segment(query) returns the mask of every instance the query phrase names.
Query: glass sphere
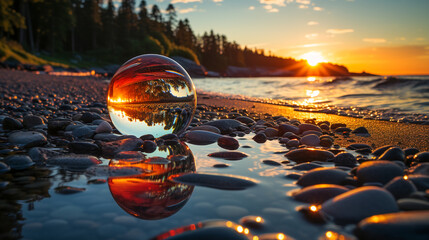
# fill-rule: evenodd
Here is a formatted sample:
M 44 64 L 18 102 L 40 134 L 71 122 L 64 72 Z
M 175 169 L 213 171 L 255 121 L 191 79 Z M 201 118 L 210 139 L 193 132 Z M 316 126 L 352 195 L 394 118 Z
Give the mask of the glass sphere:
M 107 104 L 110 117 L 114 125 L 122 134 L 140 136 L 147 134 L 151 134 L 157 137 L 172 133 L 179 134 L 187 128 L 191 121 L 195 112 L 197 98 L 194 85 L 190 77 L 183 67 L 173 60 L 164 56 L 153 54 L 141 55 L 131 59 L 121 66 L 110 81 L 108 91 Z

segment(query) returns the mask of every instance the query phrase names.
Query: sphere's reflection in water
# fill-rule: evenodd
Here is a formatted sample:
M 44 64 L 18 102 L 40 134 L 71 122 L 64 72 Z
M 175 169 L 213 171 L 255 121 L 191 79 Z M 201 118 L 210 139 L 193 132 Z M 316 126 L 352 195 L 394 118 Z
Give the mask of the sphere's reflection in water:
M 190 77 L 184 69 L 172 59 L 159 55 L 149 54 L 136 57 L 128 61 L 120 67 L 111 80 L 108 91 L 107 102 L 110 118 L 117 129 L 123 134 L 134 135 L 138 137 L 145 134 L 151 134 L 157 137 L 171 133 L 179 134 L 184 131 L 191 121 L 195 112 L 196 104 L 196 93 L 194 85 Z
M 136 167 L 141 168 L 146 172 L 138 175 L 117 177 L 110 177 L 108 180 L 110 191 L 117 204 L 128 213 L 138 218 L 150 220 L 160 219 L 168 217 L 176 213 L 186 204 L 192 193 L 194 187 L 189 185 L 174 182 L 169 179 L 173 175 L 187 173 L 195 171 L 195 164 L 193 155 L 188 146 L 184 143 L 167 146 L 159 146 L 157 151 L 149 156 L 145 160 L 136 161 L 132 159 L 118 160 L 111 160 L 108 166 L 121 167 Z

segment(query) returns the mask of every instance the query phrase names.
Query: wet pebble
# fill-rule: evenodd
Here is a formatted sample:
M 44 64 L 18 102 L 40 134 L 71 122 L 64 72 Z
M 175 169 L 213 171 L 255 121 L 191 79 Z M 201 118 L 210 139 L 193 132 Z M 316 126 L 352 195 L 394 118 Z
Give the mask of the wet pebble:
M 102 121 L 97 127 L 95 130 L 95 133 L 111 133 L 113 130 L 111 125 L 106 121 Z
M 94 134 L 94 130 L 93 130 L 89 127 L 85 125 L 81 126 L 79 126 L 73 129 L 72 131 L 72 135 L 77 138 L 91 138 Z
M 248 157 L 248 155 L 242 152 L 232 151 L 225 151 L 223 152 L 217 152 L 208 154 L 209 157 L 220 158 L 222 158 L 228 160 L 240 160 L 244 158 Z
M 114 159 L 122 159 L 120 160 L 128 159 L 132 159 L 134 161 L 139 161 L 145 159 L 145 155 L 139 151 L 122 151 L 114 156 Z
M 155 151 L 157 148 L 157 144 L 153 141 L 149 140 L 145 140 L 144 142 L 143 140 L 142 148 L 143 152 L 147 153 L 151 153 Z
M 223 136 L 219 138 L 218 138 L 217 142 L 219 146 L 225 149 L 231 150 L 235 150 L 239 148 L 239 143 L 237 139 L 231 137 Z
M 270 127 L 266 128 L 264 131 L 264 135 L 265 133 L 266 137 L 271 138 L 277 137 L 278 135 L 278 130 L 274 128 Z
M 309 130 L 313 130 L 315 131 L 322 132 L 322 129 L 318 126 L 313 124 L 303 123 L 305 124 L 301 124 L 297 127 L 299 128 L 299 132 L 302 133 Z
M 39 125 L 43 125 L 44 124 L 44 120 L 40 116 L 28 115 L 23 118 L 23 124 L 25 128 L 30 129 L 34 127 Z
M 339 185 L 329 184 L 317 184 L 307 187 L 306 187 L 297 191 L 293 191 L 291 195 L 295 200 L 308 203 L 315 204 L 320 204 L 336 196 L 344 193 L 348 191 L 349 191 L 349 189 L 345 187 Z
M 15 170 L 23 170 L 29 168 L 35 164 L 31 159 L 29 156 L 23 155 L 12 155 L 7 157 L 2 161 L 6 164 L 12 169 Z
M 216 168 L 226 168 L 230 166 L 230 165 L 222 163 L 218 163 L 220 164 L 214 164 L 213 167 Z
M 413 183 L 409 180 L 405 180 L 403 177 L 399 176 L 393 179 L 384 186 L 384 188 L 388 191 L 397 199 L 403 198 L 407 197 L 414 192 L 418 191 L 417 190 Z
M 420 163 L 408 169 L 409 174 L 414 174 L 418 175 L 419 174 L 429 176 L 429 163 L 427 162 L 423 163 Z
M 193 130 L 195 131 L 190 131 L 185 134 L 185 138 L 187 142 L 192 144 L 199 145 L 206 145 L 214 143 L 221 137 L 223 136 L 221 135 L 213 132 L 202 130 Z
M 47 142 L 47 138 L 41 133 L 34 131 L 22 132 L 24 131 L 18 131 L 20 132 L 15 132 L 11 134 L 10 134 L 8 139 L 10 143 L 28 148 L 45 145 Z
M 357 134 L 369 134 L 368 130 L 364 127 L 359 127 L 355 129 L 352 131 L 352 133 Z
M 398 206 L 401 210 L 406 211 L 414 211 L 421 210 L 419 211 L 429 210 L 429 201 L 421 200 L 422 199 L 408 198 L 402 198 L 397 201 Z
M 414 161 L 419 162 L 417 163 L 429 162 L 429 152 L 420 152 L 422 153 L 415 154 L 414 157 Z
M 281 166 L 281 163 L 278 162 L 273 160 L 262 160 L 263 163 L 267 165 L 274 166 Z
M 3 129 L 8 130 L 19 130 L 23 128 L 23 124 L 19 120 L 9 117 L 5 117 L 2 122 L 3 128 Z
M 286 146 L 289 148 L 297 148 L 300 144 L 300 142 L 298 140 L 294 139 L 291 140 L 286 143 Z
M 335 164 L 335 166 L 342 166 L 354 168 L 357 164 L 357 162 L 356 157 L 355 157 L 350 153 L 340 153 L 338 154 L 337 154 L 333 160 L 333 161 Z
M 408 179 L 413 182 L 413 183 L 419 191 L 425 191 L 429 189 L 429 176 L 423 175 L 408 175 Z
M 242 123 L 236 120 L 232 119 L 219 119 L 221 120 L 216 120 L 210 121 L 204 124 L 204 125 L 208 125 L 213 126 L 217 128 L 221 131 L 222 134 L 227 134 L 236 130 L 241 130 L 239 129 L 244 127 L 246 126 Z
M 310 186 L 318 184 L 335 184 L 339 185 L 349 176 L 347 172 L 338 169 L 332 168 L 318 168 L 309 171 L 303 175 L 303 176 L 298 179 L 297 184 L 304 187 Z
M 319 146 L 320 144 L 320 140 L 318 135 L 312 134 L 308 134 L 310 135 L 306 135 L 300 139 L 301 144 L 303 144 L 309 146 Z
M 240 224 L 251 229 L 260 229 L 264 227 L 265 220 L 262 217 L 258 216 L 244 216 L 246 217 L 242 217 L 239 221 L 239 225 Z
M 212 188 L 222 189 L 229 190 L 242 190 L 253 186 L 257 183 L 255 180 L 248 178 L 244 178 L 239 176 L 221 175 L 215 174 L 191 173 L 189 174 L 185 174 L 174 178 L 174 182 L 175 181 L 187 184 L 207 187 Z
M 306 171 L 318 168 L 323 168 L 323 166 L 319 164 L 313 163 L 302 163 L 295 165 L 291 168 L 295 170 Z
M 356 223 L 368 217 L 379 214 L 393 213 L 398 211 L 398 207 L 394 198 L 388 191 L 378 187 L 366 186 L 368 187 L 362 187 L 348 191 L 329 200 L 322 204 L 320 212 L 335 220 L 333 221 L 339 224 L 345 224 Z
M 10 167 L 6 164 L 5 163 L 0 161 L 0 174 L 6 173 L 6 172 L 10 171 Z
M 358 182 L 362 184 L 369 182 L 378 182 L 384 184 L 388 183 L 390 181 L 394 178 L 398 176 L 403 176 L 403 169 L 395 163 L 388 161 L 384 161 L 380 160 L 378 161 L 371 161 L 363 162 L 357 169 L 356 174 Z
M 256 123 L 253 119 L 246 116 L 239 116 L 234 119 L 238 121 L 239 121 L 247 125 L 252 125 Z
M 422 240 L 429 239 L 429 211 L 412 211 L 410 212 L 404 212 L 376 215 L 362 220 L 357 226 L 355 233 L 360 239 L 371 240 L 387 239 L 392 240 L 401 240 L 405 239 Z
M 333 159 L 334 158 L 334 154 L 330 152 L 325 150 L 313 149 L 296 149 L 289 152 L 285 155 L 288 159 L 294 161 L 298 163 L 304 162 L 315 161 L 325 161 L 329 159 Z
M 255 142 L 260 143 L 265 143 L 267 140 L 267 136 L 263 133 L 259 133 L 257 134 L 252 138 Z
M 77 142 L 72 142 L 68 144 L 68 146 L 71 152 L 79 154 L 97 154 L 101 151 L 100 150 L 99 146 L 93 143 L 89 142 L 75 141 Z
M 112 157 L 116 155 L 118 153 L 124 151 L 133 151 L 137 149 L 141 146 L 142 146 L 143 142 L 144 141 L 139 138 L 131 137 L 132 138 L 127 138 L 114 141 L 110 142 L 102 142 L 100 143 L 102 152 L 102 154 L 108 157 Z
M 189 130 L 192 131 L 200 130 L 212 132 L 218 134 L 222 133 L 221 132 L 219 129 L 213 126 L 209 125 L 203 125 L 195 127 Z
M 278 126 L 279 135 L 281 136 L 287 132 L 291 132 L 295 134 L 299 134 L 300 132 L 299 128 L 293 125 L 287 124 L 282 124 Z
M 403 162 L 405 159 L 405 155 L 402 149 L 398 147 L 392 147 L 388 149 L 377 159 L 380 160 L 387 160 L 392 161 L 396 160 L 401 161 Z
M 387 146 L 383 146 L 376 149 L 372 152 L 372 156 L 373 155 L 377 157 L 381 156 L 386 150 L 392 147 L 395 147 L 392 145 L 385 145 Z

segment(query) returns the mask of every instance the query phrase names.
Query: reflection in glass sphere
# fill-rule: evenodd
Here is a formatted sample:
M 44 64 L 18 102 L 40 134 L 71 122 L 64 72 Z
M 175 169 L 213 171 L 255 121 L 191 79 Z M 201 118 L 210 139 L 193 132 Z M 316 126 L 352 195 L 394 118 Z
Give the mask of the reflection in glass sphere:
M 142 169 L 144 173 L 138 175 L 117 177 L 111 177 L 107 180 L 112 195 L 117 204 L 128 213 L 138 218 L 150 220 L 160 219 L 168 217 L 180 210 L 186 203 L 192 194 L 194 186 L 174 182 L 169 179 L 173 175 L 187 173 L 195 171 L 195 164 L 193 154 L 187 145 L 183 142 L 176 145 L 165 145 L 159 146 L 156 152 L 158 156 L 152 156 L 140 161 L 136 161 L 132 159 L 116 160 L 111 160 L 108 166 L 121 167 L 137 167 Z
M 147 134 L 151 134 L 157 137 L 171 133 L 179 134 L 184 131 L 191 121 L 195 112 L 196 104 L 196 93 L 194 85 L 189 75 L 178 63 L 171 59 L 160 55 L 150 54 L 138 56 L 128 61 L 120 67 L 111 80 L 108 91 L 107 103 L 110 117 L 114 125 L 123 134 L 139 136 Z

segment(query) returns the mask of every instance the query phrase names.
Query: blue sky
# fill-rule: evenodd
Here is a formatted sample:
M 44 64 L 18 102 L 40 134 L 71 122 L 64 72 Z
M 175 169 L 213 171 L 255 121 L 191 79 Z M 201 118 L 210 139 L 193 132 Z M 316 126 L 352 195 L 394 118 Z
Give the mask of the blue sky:
M 270 50 L 275 54 L 280 56 L 300 58 L 303 54 L 315 51 L 321 54 L 328 61 L 345 64 L 354 71 L 360 71 L 364 70 L 387 74 L 429 73 L 429 0 L 170 0 L 147 0 L 149 8 L 156 3 L 161 9 L 165 9 L 169 3 L 173 3 L 180 19 L 188 18 L 195 33 L 200 35 L 213 29 L 216 33 L 225 34 L 229 40 L 234 40 L 240 44 Z M 413 62 L 402 69 L 397 68 L 404 63 L 400 59 Z M 386 59 L 390 63 L 390 67 L 386 65 Z M 141 2 L 137 0 L 137 6 Z

